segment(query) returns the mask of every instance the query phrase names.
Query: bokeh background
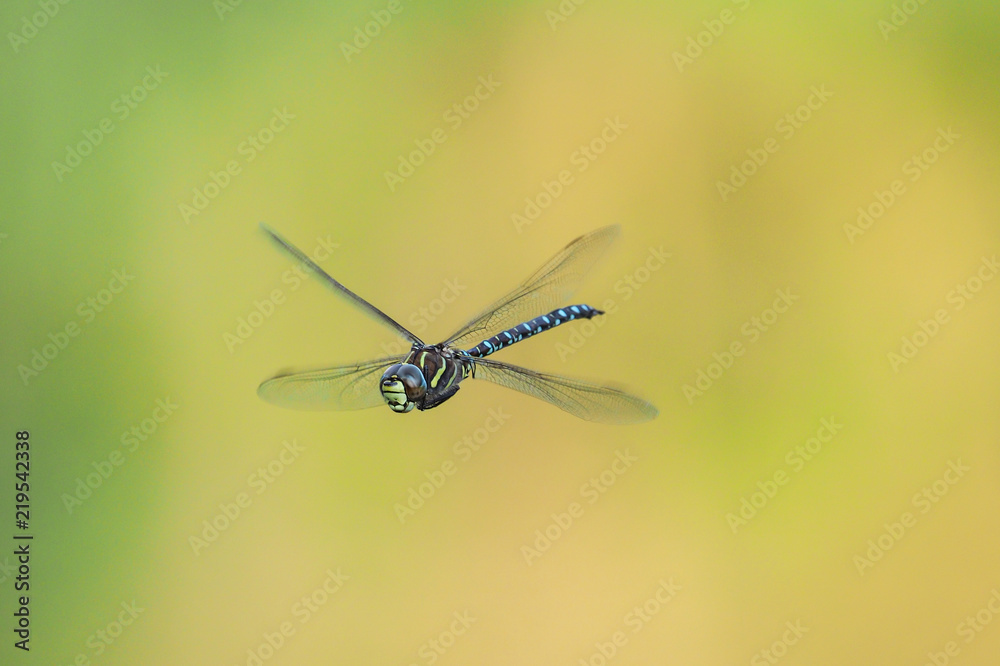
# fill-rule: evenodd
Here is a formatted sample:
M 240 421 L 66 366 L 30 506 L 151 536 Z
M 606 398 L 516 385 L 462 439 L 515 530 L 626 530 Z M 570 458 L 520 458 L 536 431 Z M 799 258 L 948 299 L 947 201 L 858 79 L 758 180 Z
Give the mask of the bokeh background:
M 1000 651 L 1000 499 L 998 440 L 1000 285 L 989 263 L 1000 250 L 998 14 L 991 2 L 499 2 L 71 2 L 9 1 L 0 7 L 3 177 L 0 183 L 2 514 L 12 535 L 14 432 L 31 432 L 31 653 L 16 650 L 6 629 L 0 662 L 62 664 L 765 664 L 994 664 Z M 378 357 L 398 341 L 310 279 L 302 280 L 257 228 L 265 220 L 311 254 L 322 247 L 322 267 L 428 340 L 442 338 L 580 234 L 614 222 L 624 236 L 577 295 L 580 302 L 613 306 L 600 327 L 566 326 L 502 353 L 506 360 L 544 370 L 622 382 L 660 407 L 657 420 L 631 428 L 590 424 L 515 392 L 473 382 L 442 409 L 400 417 L 382 408 L 353 413 L 287 412 L 257 399 L 257 383 L 281 370 Z M 0 612 L 13 624 L 13 541 L 4 536 Z M 438 144 L 401 183 L 385 177 L 437 131 Z M 564 169 L 570 181 L 552 201 L 540 196 Z M 37 374 L 26 373 L 36 351 L 52 356 Z M 412 490 L 428 496 L 404 514 Z M 771 312 L 780 289 L 794 301 Z

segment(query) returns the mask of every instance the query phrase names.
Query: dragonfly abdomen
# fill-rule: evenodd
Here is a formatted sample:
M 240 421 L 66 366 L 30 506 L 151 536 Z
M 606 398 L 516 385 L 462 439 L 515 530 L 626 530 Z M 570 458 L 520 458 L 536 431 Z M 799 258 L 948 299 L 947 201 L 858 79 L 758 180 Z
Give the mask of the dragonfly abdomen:
M 604 312 L 583 304 L 579 304 L 556 309 L 549 313 L 520 324 L 487 339 L 470 349 L 464 352 L 468 355 L 474 357 L 485 357 L 503 348 L 572 320 L 581 318 L 589 319 Z

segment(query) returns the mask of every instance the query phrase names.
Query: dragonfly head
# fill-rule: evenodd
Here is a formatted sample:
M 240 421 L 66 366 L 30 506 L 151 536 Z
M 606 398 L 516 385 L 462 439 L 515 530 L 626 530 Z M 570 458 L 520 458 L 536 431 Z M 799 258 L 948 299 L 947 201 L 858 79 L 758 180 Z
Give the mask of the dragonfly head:
M 421 370 L 413 364 L 395 364 L 386 370 L 380 381 L 380 390 L 385 401 L 393 411 L 400 413 L 407 413 L 423 401 L 427 388 L 426 380 Z

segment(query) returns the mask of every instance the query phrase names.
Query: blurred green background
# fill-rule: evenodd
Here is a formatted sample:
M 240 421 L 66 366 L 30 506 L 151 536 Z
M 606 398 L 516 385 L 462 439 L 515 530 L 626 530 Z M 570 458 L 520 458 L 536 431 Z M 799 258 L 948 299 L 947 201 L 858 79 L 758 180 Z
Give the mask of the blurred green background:
M 32 433 L 32 652 L 23 654 L 5 630 L 0 662 L 62 664 L 766 664 L 995 664 L 1000 645 L 1000 486 L 998 482 L 1000 281 L 992 279 L 998 250 L 1000 17 L 990 2 L 503 2 L 194 2 L 126 3 L 13 1 L 0 8 L 3 178 L 0 184 L 2 512 L 13 532 L 14 432 Z M 620 381 L 660 407 L 655 422 L 620 428 L 586 423 L 516 392 L 472 382 L 442 409 L 400 417 L 383 408 L 351 413 L 293 412 L 272 407 L 255 396 L 257 383 L 283 369 L 379 357 L 397 341 L 293 267 L 257 229 L 265 220 L 310 254 L 323 247 L 322 267 L 428 340 L 440 339 L 575 237 L 605 224 L 621 223 L 624 236 L 578 294 L 578 301 L 610 309 L 599 328 L 570 324 L 502 353 L 503 359 L 547 371 Z M 0 610 L 13 626 L 13 540 L 2 538 Z

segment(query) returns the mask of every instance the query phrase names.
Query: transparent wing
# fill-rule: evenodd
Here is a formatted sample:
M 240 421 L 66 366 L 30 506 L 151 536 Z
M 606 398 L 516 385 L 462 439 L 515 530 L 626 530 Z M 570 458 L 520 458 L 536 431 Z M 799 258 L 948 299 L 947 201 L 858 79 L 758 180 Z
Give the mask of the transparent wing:
M 377 321 L 390 328 L 402 337 L 418 344 L 423 344 L 419 338 L 389 316 L 330 276 L 304 253 L 286 240 L 264 223 L 260 223 L 261 227 L 280 248 L 287 252 L 316 274 L 326 285 L 332 288 L 334 292 L 344 297 L 359 309 Z
M 538 372 L 488 359 L 476 359 L 474 378 L 483 379 L 546 401 L 573 415 L 585 420 L 613 424 L 628 424 L 644 422 L 656 417 L 659 411 L 648 402 L 612 386 L 602 385 L 563 376 Z
M 304 410 L 354 410 L 374 407 L 384 403 L 379 387 L 378 380 L 386 368 L 402 360 L 399 356 L 381 358 L 356 364 L 279 375 L 265 381 L 258 388 L 258 395 L 267 402 L 282 407 Z
M 464 326 L 449 337 L 445 344 L 461 348 L 469 342 L 477 342 L 514 325 L 541 315 L 566 304 L 593 265 L 620 234 L 620 226 L 614 225 L 601 228 L 578 238 L 570 243 L 514 290 L 485 309 Z

